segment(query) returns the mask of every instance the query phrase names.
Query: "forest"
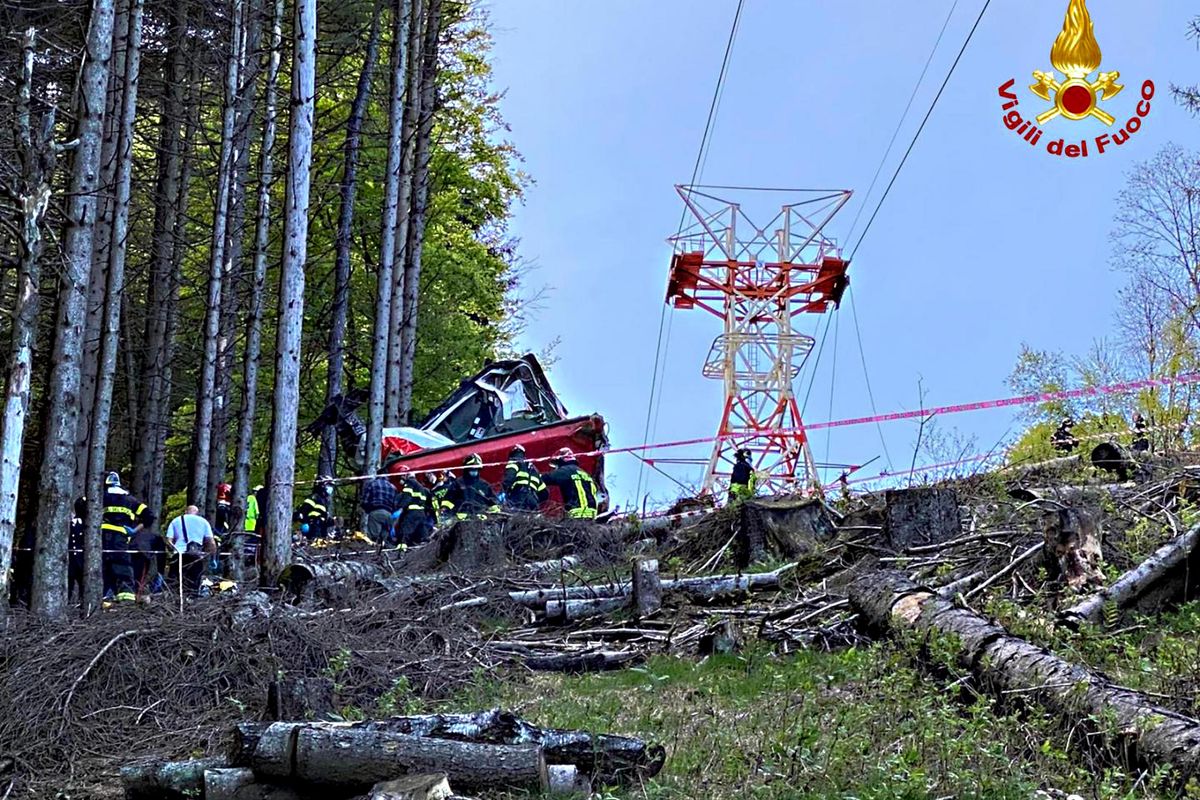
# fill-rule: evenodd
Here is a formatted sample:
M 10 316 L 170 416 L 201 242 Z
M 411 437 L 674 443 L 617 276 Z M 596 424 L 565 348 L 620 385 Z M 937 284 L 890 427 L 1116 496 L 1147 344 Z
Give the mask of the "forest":
M 522 271 L 506 223 L 527 182 L 489 82 L 490 31 L 483 7 L 459 0 L 170 0 L 23 0 L 0 4 L 0 25 L 13 36 L 1 53 L 4 104 L 0 135 L 0 303 L 0 338 L 8 347 L 0 459 L 0 582 L 6 596 L 13 550 L 31 574 L 30 608 L 46 618 L 67 614 L 66 534 L 75 497 L 87 496 L 84 612 L 99 608 L 102 479 L 114 470 L 160 521 L 192 502 L 211 518 L 218 483 L 231 482 L 236 515 L 253 486 L 268 485 L 272 507 L 263 573 L 267 581 L 290 561 L 290 512 L 317 476 L 348 471 L 334 434 L 315 437 L 297 429 L 338 395 L 368 391 L 369 451 L 378 454 L 380 429 L 423 416 L 457 381 L 507 349 L 523 320 L 512 299 Z

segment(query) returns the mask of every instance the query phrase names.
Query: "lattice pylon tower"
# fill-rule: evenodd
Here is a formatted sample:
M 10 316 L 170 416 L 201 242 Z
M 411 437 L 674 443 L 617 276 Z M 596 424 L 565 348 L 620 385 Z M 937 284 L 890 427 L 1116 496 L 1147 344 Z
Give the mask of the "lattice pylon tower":
M 685 223 L 678 234 L 667 239 L 673 247 L 666 301 L 678 309 L 700 307 L 723 320 L 723 332 L 714 340 L 703 369 L 704 376 L 723 381 L 725 403 L 703 485 L 705 494 L 726 487 L 737 450 L 749 450 L 761 485 L 773 494 L 820 487 L 820 478 L 808 442 L 793 385 L 815 341 L 812 337 L 795 330 L 793 324 L 801 315 L 826 313 L 831 305 L 836 308 L 848 283 L 847 267 L 839 246 L 822 232 L 851 196 L 850 190 L 743 190 L 754 202 L 770 197 L 772 218 L 760 227 L 744 211 L 742 202 L 708 193 L 706 187 L 683 185 L 675 186 L 685 206 Z

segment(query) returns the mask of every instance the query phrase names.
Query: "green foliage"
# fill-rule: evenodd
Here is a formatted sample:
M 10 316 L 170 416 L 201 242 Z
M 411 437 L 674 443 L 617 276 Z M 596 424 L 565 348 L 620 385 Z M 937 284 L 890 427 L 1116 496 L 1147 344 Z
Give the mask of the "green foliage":
M 941 797 L 1030 799 L 1038 788 L 1052 787 L 1100 798 L 1152 797 L 1169 784 L 1164 774 L 1137 781 L 1118 769 L 1095 773 L 1077 761 L 1055 721 L 1003 711 L 987 698 L 945 692 L 943 684 L 914 669 L 909 654 L 886 645 L 836 653 L 801 652 L 783 658 L 759 649 L 737 656 L 717 656 L 700 663 L 660 656 L 635 670 L 584 676 L 541 676 L 525 682 L 501 683 L 490 677 L 446 708 L 513 706 L 538 724 L 643 735 L 669 747 L 664 772 L 641 788 L 625 791 L 610 790 L 604 797 L 619 798 L 870 798 L 874 800 Z

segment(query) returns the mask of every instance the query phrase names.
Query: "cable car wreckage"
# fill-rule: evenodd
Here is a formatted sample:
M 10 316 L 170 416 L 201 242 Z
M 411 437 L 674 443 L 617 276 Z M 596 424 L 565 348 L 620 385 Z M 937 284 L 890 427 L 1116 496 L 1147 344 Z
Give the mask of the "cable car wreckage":
M 604 451 L 608 445 L 605 421 L 599 413 L 572 417 L 553 390 L 543 369 L 533 353 L 517 358 L 491 362 L 473 376 L 466 379 L 418 425 L 383 429 L 381 458 L 382 472 L 395 475 L 402 466 L 414 474 L 459 470 L 468 454 L 477 453 L 483 461 L 482 477 L 494 486 L 500 485 L 509 453 L 516 444 L 524 446 L 528 459 L 544 469 L 555 452 L 568 447 L 577 454 L 579 466 L 593 477 L 600 491 L 600 510 L 608 508 L 608 493 L 604 481 Z M 366 426 L 358 412 L 367 399 L 367 391 L 359 389 L 335 398 L 305 430 L 316 436 L 333 424 L 343 448 L 357 472 L 365 469 Z M 561 497 L 551 488 L 551 506 L 561 506 Z

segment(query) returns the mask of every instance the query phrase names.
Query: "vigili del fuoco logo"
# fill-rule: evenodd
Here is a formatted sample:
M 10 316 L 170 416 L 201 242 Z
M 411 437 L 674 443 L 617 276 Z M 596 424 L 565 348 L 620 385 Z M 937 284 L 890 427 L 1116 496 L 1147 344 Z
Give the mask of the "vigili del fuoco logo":
M 1002 104 L 1004 125 L 1032 146 L 1039 146 L 1046 128 L 1065 135 L 1058 138 L 1048 137 L 1044 149 L 1051 155 L 1073 158 L 1101 155 L 1127 143 L 1141 128 L 1150 111 L 1155 88 L 1152 80 L 1142 82 L 1139 100 L 1131 115 L 1118 129 L 1089 138 L 1076 139 L 1067 133 L 1066 126 L 1076 122 L 1093 119 L 1113 129 L 1118 120 L 1104 105 L 1111 105 L 1114 112 L 1120 109 L 1108 102 L 1119 95 L 1126 86 L 1119 83 L 1120 71 L 1100 71 L 1102 54 L 1085 0 L 1070 0 L 1062 29 L 1051 48 L 1050 61 L 1054 69 L 1048 72 L 1037 70 L 1033 72 L 1034 83 L 1028 87 L 1038 99 L 1053 104 L 1028 120 L 1017 108 L 1020 102 L 1014 90 L 1016 79 L 1010 79 L 998 89 Z

